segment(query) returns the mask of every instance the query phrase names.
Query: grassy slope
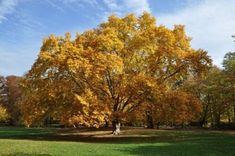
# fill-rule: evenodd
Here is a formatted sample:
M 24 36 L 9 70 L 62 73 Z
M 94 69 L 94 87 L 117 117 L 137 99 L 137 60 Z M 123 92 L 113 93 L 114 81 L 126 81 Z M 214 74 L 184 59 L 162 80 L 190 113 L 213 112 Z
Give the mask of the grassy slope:
M 106 131 L 71 131 L 58 131 L 51 129 L 36 129 L 14 128 L 0 128 L 0 155 L 11 156 L 51 156 L 58 155 L 64 156 L 69 155 L 74 156 L 79 155 L 96 155 L 100 156 L 107 155 L 116 155 L 120 156 L 125 155 L 156 155 L 154 156 L 162 155 L 166 156 L 171 155 L 178 156 L 198 156 L 196 155 L 215 156 L 222 155 L 220 156 L 235 155 L 235 133 L 204 131 L 175 131 L 171 130 L 167 131 L 136 129 L 128 130 L 124 130 L 122 135 L 119 137 L 113 137 Z

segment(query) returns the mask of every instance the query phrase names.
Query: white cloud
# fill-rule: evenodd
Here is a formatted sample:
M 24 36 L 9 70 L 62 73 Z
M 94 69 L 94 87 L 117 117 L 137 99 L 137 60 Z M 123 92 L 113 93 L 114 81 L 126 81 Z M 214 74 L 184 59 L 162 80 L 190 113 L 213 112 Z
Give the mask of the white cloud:
M 48 4 L 49 4 L 53 7 L 61 11 L 64 11 L 62 7 L 61 6 L 61 2 L 64 6 L 71 7 L 84 6 L 85 4 L 90 6 L 95 7 L 99 9 L 102 9 L 102 5 L 103 3 L 108 10 L 106 13 L 114 13 L 118 15 L 123 15 L 127 13 L 131 13 L 133 12 L 139 15 L 143 13 L 143 11 L 147 11 L 150 12 L 150 8 L 149 5 L 148 0 L 47 0 Z
M 108 14 L 114 13 L 118 15 L 123 15 L 129 13 L 133 13 L 133 12 L 138 15 L 142 14 L 145 11 L 150 12 L 150 9 L 149 4 L 147 0 L 103 0 L 104 4 L 107 6 L 108 10 L 108 12 L 106 12 L 106 16 Z
M 8 18 L 5 16 L 13 12 L 18 2 L 17 0 L 3 0 L 1 1 L 0 2 L 0 24 L 2 21 L 3 20 Z
M 89 5 L 93 7 L 97 7 L 98 3 L 97 0 L 47 0 L 47 1 L 50 6 L 55 8 L 56 9 L 57 9 L 62 12 L 65 12 L 64 6 L 68 7 L 69 8 L 74 10 L 78 8 L 76 7 L 85 7 L 85 4 Z
M 64 12 L 64 10 L 60 5 L 56 4 L 56 2 L 48 0 L 49 1 L 47 1 L 50 6 L 62 12 Z
M 81 3 L 79 2 L 87 3 L 91 5 L 96 5 L 97 3 L 97 1 L 95 0 L 60 0 L 64 3 L 70 4 L 75 3 L 79 3 L 77 2 Z
M 193 2 L 188 0 L 188 5 L 183 9 L 173 14 L 163 15 L 157 18 L 158 23 L 166 25 L 171 28 L 175 24 L 184 24 L 186 27 L 186 31 L 189 36 L 193 38 L 192 43 L 193 48 L 202 48 L 208 51 L 214 61 L 215 65 L 221 66 L 224 54 L 230 51 L 235 50 L 235 47 L 231 36 L 235 34 L 235 10 L 234 8 L 235 4 L 235 0 L 203 0 L 196 3 L 190 4 Z
M 116 0 L 103 0 L 104 3 L 108 8 L 109 9 L 113 11 L 121 9 L 120 8 L 117 3 Z
M 134 11 L 137 15 L 141 14 L 145 11 L 150 12 L 150 9 L 149 4 L 147 0 L 140 0 L 142 1 L 138 0 L 126 0 L 124 3 L 124 4 L 127 8 L 129 10 Z

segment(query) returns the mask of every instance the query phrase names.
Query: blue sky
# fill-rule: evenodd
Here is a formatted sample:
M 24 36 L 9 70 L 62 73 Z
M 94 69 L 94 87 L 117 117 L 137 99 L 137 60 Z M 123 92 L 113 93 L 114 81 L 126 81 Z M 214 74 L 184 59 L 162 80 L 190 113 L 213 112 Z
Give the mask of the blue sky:
M 192 45 L 195 48 L 202 48 L 208 51 L 216 65 L 220 66 L 224 55 L 226 52 L 235 50 L 235 45 L 231 37 L 235 32 L 235 0 L 0 0 L 0 75 L 22 75 L 29 70 L 38 55 L 43 38 L 51 34 L 62 35 L 66 32 L 72 32 L 72 34 L 96 27 L 100 23 L 106 20 L 109 15 L 114 14 L 119 16 L 123 16 L 129 13 L 134 13 L 139 16 L 143 11 L 147 11 L 153 14 L 157 19 L 157 24 L 163 24 L 170 28 L 175 24 L 182 24 L 186 25 L 186 30 L 188 35 L 193 38 Z

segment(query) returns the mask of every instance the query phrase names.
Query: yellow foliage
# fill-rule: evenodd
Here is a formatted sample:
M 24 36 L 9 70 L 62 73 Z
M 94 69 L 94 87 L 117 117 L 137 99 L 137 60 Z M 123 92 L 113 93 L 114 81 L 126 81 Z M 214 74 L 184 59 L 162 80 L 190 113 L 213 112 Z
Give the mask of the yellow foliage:
M 186 36 L 183 26 L 177 26 L 172 30 L 165 27 L 156 25 L 156 18 L 145 12 L 142 16 L 138 17 L 132 14 L 122 18 L 115 16 L 110 16 L 107 22 L 101 24 L 95 29 L 87 31 L 77 35 L 75 40 L 72 40 L 70 33 L 66 33 L 65 37 L 59 37 L 52 35 L 44 40 L 38 58 L 30 70 L 26 75 L 24 85 L 24 97 L 21 103 L 23 115 L 28 125 L 41 120 L 48 114 L 60 120 L 62 123 L 75 126 L 82 125 L 92 127 L 98 127 L 115 118 L 120 118 L 135 110 L 137 107 L 149 104 L 159 105 L 154 100 L 157 96 L 161 96 L 173 88 L 176 82 L 184 79 L 190 74 L 199 75 L 207 70 L 211 63 L 211 61 L 206 52 L 202 50 L 196 50 L 190 47 L 190 38 Z M 185 102 L 180 108 L 185 112 L 190 111 Z M 180 120 L 186 120 L 183 114 Z M 33 107 L 32 111 L 28 110 Z
M 0 122 L 3 122 L 7 120 L 9 116 L 7 112 L 6 108 L 2 107 L 1 105 L 0 108 Z

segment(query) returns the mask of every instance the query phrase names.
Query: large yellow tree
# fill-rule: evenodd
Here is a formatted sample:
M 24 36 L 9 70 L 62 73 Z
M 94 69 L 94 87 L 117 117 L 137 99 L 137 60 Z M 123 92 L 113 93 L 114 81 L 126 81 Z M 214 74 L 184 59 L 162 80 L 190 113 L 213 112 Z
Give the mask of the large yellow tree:
M 23 84 L 24 92 L 21 103 L 21 109 L 23 113 L 26 124 L 29 125 L 40 121 L 49 115 L 59 119 L 62 123 L 76 126 L 79 125 L 98 127 L 102 125 L 106 122 L 112 121 L 114 126 L 120 122 L 122 117 L 133 111 L 139 106 L 147 104 L 158 104 L 153 99 L 161 96 L 172 89 L 176 82 L 186 79 L 188 75 L 199 75 L 207 70 L 211 62 L 206 52 L 200 49 L 196 50 L 190 47 L 190 38 L 185 35 L 184 26 L 178 25 L 171 30 L 161 25 L 156 25 L 156 21 L 154 17 L 147 13 L 143 13 L 139 18 L 132 14 L 122 18 L 115 16 L 110 16 L 107 22 L 100 24 L 97 28 L 78 34 L 73 41 L 68 33 L 63 37 L 59 37 L 52 35 L 44 40 L 38 58 L 26 76 Z

